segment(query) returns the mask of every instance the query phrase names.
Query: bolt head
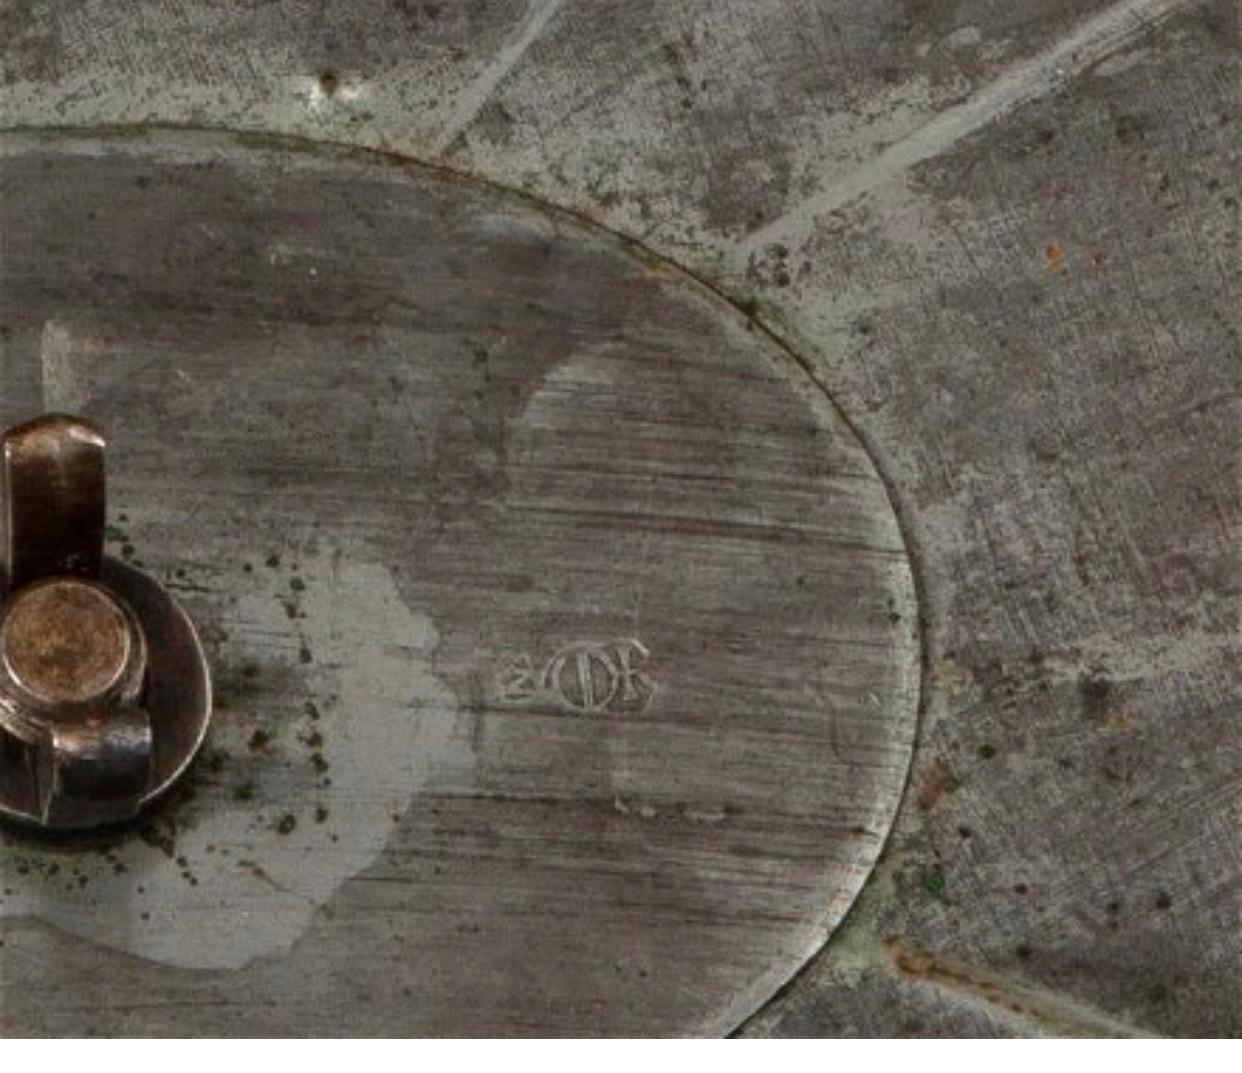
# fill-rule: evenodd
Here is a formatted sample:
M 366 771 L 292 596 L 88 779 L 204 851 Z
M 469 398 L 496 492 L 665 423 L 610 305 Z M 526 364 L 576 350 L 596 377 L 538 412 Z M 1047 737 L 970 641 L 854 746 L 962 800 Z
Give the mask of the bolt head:
M 11 681 L 42 706 L 78 705 L 106 697 L 120 685 L 140 643 L 130 616 L 116 597 L 100 585 L 76 578 L 58 577 L 24 587 L 11 598 L 0 622 L 0 662 Z

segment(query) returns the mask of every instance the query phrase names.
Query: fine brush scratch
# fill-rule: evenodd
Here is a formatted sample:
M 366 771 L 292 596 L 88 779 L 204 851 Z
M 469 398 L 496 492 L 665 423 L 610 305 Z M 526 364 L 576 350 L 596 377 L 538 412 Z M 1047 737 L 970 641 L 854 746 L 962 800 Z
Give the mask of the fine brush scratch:
M 732 252 L 732 261 L 743 266 L 753 254 L 775 243 L 791 244 L 809 236 L 818 220 L 920 164 L 943 153 L 964 138 L 1031 101 L 1051 93 L 1199 0 L 1122 0 L 1082 24 L 1038 54 L 1012 66 L 964 102 L 942 112 L 859 167 L 744 238 Z
M 563 4 L 563 0 L 530 0 L 521 21 L 496 55 L 477 76 L 474 81 L 458 94 L 452 111 L 434 142 L 433 149 L 436 155 L 444 153 L 462 133 L 468 129 L 501 84 L 544 31 Z

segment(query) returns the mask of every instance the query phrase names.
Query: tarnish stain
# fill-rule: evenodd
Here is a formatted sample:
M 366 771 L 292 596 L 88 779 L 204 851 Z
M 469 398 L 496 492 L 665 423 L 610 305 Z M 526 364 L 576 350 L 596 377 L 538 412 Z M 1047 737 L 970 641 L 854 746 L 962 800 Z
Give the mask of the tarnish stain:
M 927 812 L 933 810 L 943 796 L 955 793 L 960 787 L 961 783 L 945 760 L 937 757 L 932 763 L 922 778 L 918 796 L 918 803 L 921 810 Z

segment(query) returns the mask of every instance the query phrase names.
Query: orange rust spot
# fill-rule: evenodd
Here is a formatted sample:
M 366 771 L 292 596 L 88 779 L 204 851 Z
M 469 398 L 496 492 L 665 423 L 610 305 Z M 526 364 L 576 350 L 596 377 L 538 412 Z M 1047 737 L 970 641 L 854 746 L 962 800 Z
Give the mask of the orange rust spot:
M 938 960 L 932 955 L 905 947 L 898 944 L 893 944 L 894 960 L 898 968 L 905 974 L 927 980 L 960 986 L 990 998 L 996 989 L 988 982 Z
M 1050 268 L 1054 268 L 1058 267 L 1064 262 L 1065 252 L 1061 245 L 1054 243 L 1046 246 L 1044 250 L 1044 255 L 1047 263 Z
M 916 953 L 912 951 L 898 950 L 895 959 L 898 968 L 904 973 L 920 977 L 930 975 L 935 965 L 934 961 L 930 956 Z
M 1043 1025 L 1059 1029 L 1065 1027 L 1056 1013 L 1013 993 L 1013 989 L 1001 981 L 989 978 L 986 974 L 946 962 L 934 955 L 905 946 L 900 940 L 889 938 L 885 943 L 898 970 L 907 976 L 963 994 L 972 996 L 987 1003 Z

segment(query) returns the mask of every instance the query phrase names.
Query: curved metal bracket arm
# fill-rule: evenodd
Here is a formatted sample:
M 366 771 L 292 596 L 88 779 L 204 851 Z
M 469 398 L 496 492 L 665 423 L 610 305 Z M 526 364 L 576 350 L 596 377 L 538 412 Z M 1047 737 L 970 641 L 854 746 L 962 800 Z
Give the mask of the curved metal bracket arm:
M 105 516 L 105 441 L 101 430 L 84 420 L 52 413 L 8 430 L 3 437 L 0 470 L 0 571 L 6 592 L 12 592 L 39 578 L 58 575 L 98 578 L 101 567 Z

